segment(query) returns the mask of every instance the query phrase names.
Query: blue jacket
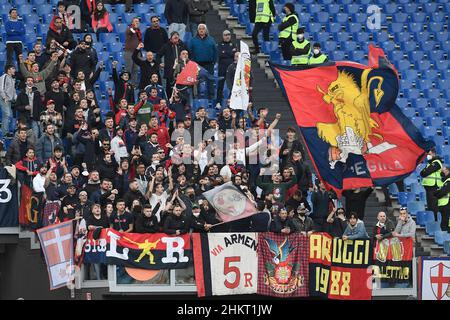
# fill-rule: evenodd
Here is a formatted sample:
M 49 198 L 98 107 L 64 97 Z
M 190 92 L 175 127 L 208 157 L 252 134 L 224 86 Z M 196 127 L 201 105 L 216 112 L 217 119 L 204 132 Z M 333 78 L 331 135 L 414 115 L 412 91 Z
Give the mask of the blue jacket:
M 363 221 L 359 220 L 358 219 L 356 226 L 353 228 L 350 227 L 350 224 L 348 224 L 346 229 L 345 230 L 343 235 L 348 236 L 348 238 L 352 240 L 361 239 L 367 239 L 369 238 Z
M 21 41 L 19 42 L 24 42 L 25 29 L 22 21 L 14 20 L 16 21 L 10 20 L 9 19 L 5 22 L 6 38 L 6 42 L 16 42 Z
M 201 39 L 198 35 L 190 40 L 189 45 L 190 59 L 198 63 L 205 62 L 210 62 L 215 63 L 217 60 L 217 46 L 215 40 L 211 36 L 207 36 Z

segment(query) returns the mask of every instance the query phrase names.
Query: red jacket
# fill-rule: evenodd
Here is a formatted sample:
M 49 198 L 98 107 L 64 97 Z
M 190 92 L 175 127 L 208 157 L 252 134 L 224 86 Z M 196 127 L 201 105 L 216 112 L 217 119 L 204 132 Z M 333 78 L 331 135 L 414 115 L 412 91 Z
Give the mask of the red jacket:
M 106 11 L 103 15 L 103 16 L 101 19 L 97 20 L 94 18 L 94 15 L 92 15 L 92 29 L 93 27 L 95 31 L 96 30 L 100 28 L 107 28 L 108 32 L 112 32 L 113 31 L 113 27 L 109 19 L 109 13 L 107 12 Z

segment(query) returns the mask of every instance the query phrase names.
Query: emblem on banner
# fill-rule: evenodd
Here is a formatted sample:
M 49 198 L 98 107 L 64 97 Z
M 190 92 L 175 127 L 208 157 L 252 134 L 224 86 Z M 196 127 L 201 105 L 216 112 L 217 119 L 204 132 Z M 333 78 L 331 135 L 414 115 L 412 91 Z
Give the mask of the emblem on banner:
M 446 294 L 450 299 L 450 268 L 444 265 L 441 261 L 440 263 L 430 268 L 430 281 L 433 293 L 437 300 L 441 300 Z
M 290 254 L 296 247 L 291 247 L 287 236 L 284 241 L 279 246 L 274 240 L 267 238 L 264 239 L 270 251 L 273 255 L 272 262 L 266 262 L 265 265 L 266 272 L 264 275 L 264 283 L 270 287 L 275 292 L 279 294 L 289 294 L 297 290 L 298 288 L 303 286 L 303 277 L 299 275 L 300 263 L 291 263 L 289 257 Z

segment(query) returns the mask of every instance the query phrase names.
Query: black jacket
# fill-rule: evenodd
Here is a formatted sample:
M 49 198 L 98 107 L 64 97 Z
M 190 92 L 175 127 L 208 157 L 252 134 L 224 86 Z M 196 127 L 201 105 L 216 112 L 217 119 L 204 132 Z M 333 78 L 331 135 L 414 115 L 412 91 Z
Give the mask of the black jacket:
M 296 231 L 296 228 L 291 218 L 287 217 L 285 221 L 282 221 L 279 216 L 276 216 L 271 223 L 270 227 L 270 231 L 276 233 L 281 233 L 281 230 L 287 227 L 289 227 L 292 233 Z
M 388 238 L 392 236 L 392 232 L 395 230 L 395 226 L 393 222 L 391 220 L 387 219 L 385 224 L 382 228 L 376 225 L 374 227 L 373 235 L 376 240 L 375 235 L 380 234 L 381 234 L 383 239 L 386 238 Z
M 205 23 L 206 21 L 206 13 L 208 12 L 210 5 L 208 0 L 189 0 L 187 1 L 189 16 L 189 21 L 200 24 L 198 23 Z
M 183 234 L 187 233 L 189 230 L 189 222 L 185 215 L 183 213 L 182 215 L 178 217 L 173 214 L 170 214 L 165 220 L 163 230 L 163 232 L 169 235 L 177 233 L 176 232 L 176 230 L 180 230 L 180 233 Z
M 292 15 L 289 19 L 284 22 L 281 22 L 278 26 L 278 31 L 282 31 L 283 30 L 294 25 L 297 21 Z M 293 13 L 290 14 L 296 15 L 298 14 L 294 11 Z M 295 33 L 298 30 L 294 30 Z
M 340 218 L 334 218 L 333 222 L 331 223 L 326 222 L 324 225 L 324 232 L 325 232 L 329 233 L 332 237 L 336 237 L 340 238 L 343 236 L 344 232 L 347 227 L 347 221 L 339 219 Z
M 167 31 L 163 28 L 159 28 L 155 29 L 155 28 L 150 27 L 146 29 L 144 39 L 144 48 L 146 51 L 150 51 L 156 53 L 168 42 L 168 36 Z
M 226 74 L 228 66 L 232 64 L 234 61 L 234 57 L 235 53 L 237 50 L 236 46 L 230 41 L 231 42 L 226 42 L 222 41 L 222 42 L 218 44 L 218 49 L 217 49 L 219 57 L 219 75 L 225 76 L 224 75 Z
M 143 214 L 141 213 L 137 215 L 134 226 L 134 232 L 139 233 L 158 233 L 160 228 L 159 227 L 157 217 L 153 215 L 151 217 L 147 217 Z
M 28 147 L 34 147 L 33 143 L 32 145 L 27 139 L 25 143 L 24 141 L 24 145 L 21 149 L 20 140 L 18 138 L 14 138 L 10 145 L 9 145 L 6 156 L 6 165 L 11 165 L 15 164 L 19 161 L 25 157 L 25 154 L 22 154 L 21 150 L 25 152 Z
M 112 69 L 112 75 L 115 87 L 114 94 L 114 104 L 116 105 L 119 103 L 120 99 L 125 98 L 128 102 L 130 104 L 134 104 L 135 102 L 134 91 L 134 87 L 129 81 L 125 82 L 117 73 L 116 67 Z M 131 74 L 130 77 L 131 79 Z
M 151 75 L 155 73 L 158 74 L 159 79 L 160 77 L 159 68 L 159 64 L 154 60 L 150 63 L 147 59 L 144 60 L 139 57 L 139 50 L 136 49 L 133 53 L 132 58 L 135 63 L 140 67 L 141 71 L 141 75 L 139 85 L 139 89 L 143 89 L 150 84 L 151 84 Z
M 19 118 L 23 118 L 29 121 L 32 119 L 39 122 L 40 115 L 43 110 L 44 112 L 44 107 L 42 101 L 42 97 L 39 91 L 33 88 L 34 93 L 33 102 L 33 112 L 31 115 L 30 111 L 25 109 L 25 108 L 29 103 L 28 95 L 26 94 L 25 89 L 18 94 L 16 102 L 15 109 L 19 114 Z
M 70 103 L 70 98 L 68 94 L 60 89 L 57 93 L 52 90 L 46 91 L 45 96 L 45 101 L 52 100 L 56 101 L 55 102 L 55 110 L 60 113 L 64 114 L 63 106 L 69 107 Z
M 50 27 L 47 34 L 46 43 L 46 48 L 50 47 L 50 43 L 53 38 L 56 41 L 61 45 L 63 45 L 63 43 L 67 41 L 69 43 L 68 48 L 69 49 L 74 49 L 76 45 L 76 41 L 75 41 L 71 32 L 65 25 L 62 25 L 62 29 L 61 33 L 58 33 L 51 28 Z
M 188 6 L 184 0 L 167 0 L 166 3 L 164 14 L 166 18 L 169 25 L 173 23 L 180 23 L 187 24 L 188 19 L 189 15 Z
M 368 197 L 369 197 L 373 190 L 372 188 L 368 188 L 365 190 L 361 190 L 360 192 L 356 193 L 351 190 L 344 190 L 342 194 L 345 196 L 346 211 L 348 215 L 352 212 L 356 212 L 357 213 L 359 218 L 365 217 L 364 216 L 365 204 Z
M 450 193 L 450 182 L 446 182 L 441 188 L 437 190 L 433 193 L 435 197 L 439 199 L 443 197 L 449 193 Z M 444 181 L 448 178 L 443 176 L 442 181 Z M 446 207 L 450 207 L 450 202 L 445 206 Z
M 161 58 L 164 57 L 164 78 L 169 79 L 173 79 L 173 67 L 176 59 L 178 59 L 181 52 L 182 51 L 187 49 L 186 45 L 180 40 L 176 45 L 169 41 L 160 49 L 157 55 L 157 63 L 160 64 L 161 62 Z M 167 9 L 167 3 L 166 6 Z
M 72 52 L 70 56 L 71 74 L 73 78 L 76 78 L 78 72 L 83 71 L 86 77 L 86 78 L 90 78 L 90 74 L 94 72 L 98 60 L 97 56 L 92 53 L 92 50 L 82 50 L 81 48 L 77 48 L 76 50 Z
M 130 190 L 126 192 L 123 198 L 125 202 L 126 208 L 127 206 L 130 210 L 131 209 L 133 201 L 135 200 L 139 200 L 142 206 L 145 202 L 145 198 L 139 190 L 134 191 Z
M 420 172 L 420 176 L 422 177 L 426 177 L 435 172 L 442 169 L 442 167 L 436 162 L 432 162 L 435 160 L 440 160 L 442 163 L 443 161 L 440 157 L 436 156 L 437 157 L 433 157 L 431 161 L 428 162 L 432 164 L 428 166 L 427 166 Z

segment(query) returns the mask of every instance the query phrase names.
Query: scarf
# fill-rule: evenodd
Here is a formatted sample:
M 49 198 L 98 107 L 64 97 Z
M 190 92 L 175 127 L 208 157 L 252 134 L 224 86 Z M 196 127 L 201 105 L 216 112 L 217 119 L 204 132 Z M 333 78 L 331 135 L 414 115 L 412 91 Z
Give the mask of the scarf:
M 139 42 L 142 42 L 142 34 L 140 29 L 138 28 L 133 28 L 131 24 L 129 27 L 129 28 L 134 30 L 138 38 Z

